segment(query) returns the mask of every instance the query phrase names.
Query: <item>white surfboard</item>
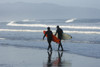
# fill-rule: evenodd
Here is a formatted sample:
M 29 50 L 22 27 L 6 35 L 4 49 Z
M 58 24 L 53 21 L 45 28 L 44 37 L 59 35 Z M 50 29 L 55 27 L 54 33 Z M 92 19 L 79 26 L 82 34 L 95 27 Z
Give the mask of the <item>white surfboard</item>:
M 62 40 L 67 40 L 72 39 L 72 36 L 68 34 L 64 33 L 63 32 Z M 55 36 L 58 37 L 58 34 Z M 52 33 L 55 34 L 55 33 L 56 32 Z
M 62 39 L 65 40 L 72 39 L 72 36 L 68 34 L 64 33 L 63 34 Z

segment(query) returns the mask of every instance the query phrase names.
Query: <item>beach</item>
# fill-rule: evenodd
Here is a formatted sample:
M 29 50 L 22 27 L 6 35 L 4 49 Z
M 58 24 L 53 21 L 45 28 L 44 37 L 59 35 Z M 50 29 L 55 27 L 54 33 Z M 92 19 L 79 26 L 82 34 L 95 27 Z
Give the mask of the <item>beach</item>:
M 73 54 L 65 52 L 56 51 L 52 51 L 52 55 L 50 56 L 47 51 L 46 49 L 40 49 L 36 48 L 24 47 L 8 46 L 0 46 L 0 67 L 49 67 L 51 63 L 51 67 L 59 67 L 57 66 L 62 67 L 99 67 L 100 65 L 100 59 L 89 57 L 79 55 L 75 54 Z M 61 58 L 59 59 L 62 59 L 60 60 L 62 61 L 57 63 L 57 59 Z M 59 57 L 58 53 L 62 54 L 60 53 L 64 54 L 60 57 Z

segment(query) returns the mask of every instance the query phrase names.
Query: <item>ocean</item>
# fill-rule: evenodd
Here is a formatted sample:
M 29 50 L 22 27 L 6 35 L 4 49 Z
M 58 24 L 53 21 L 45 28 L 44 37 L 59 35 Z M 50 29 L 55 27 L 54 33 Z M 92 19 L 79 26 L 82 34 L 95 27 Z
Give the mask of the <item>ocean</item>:
M 63 29 L 64 33 L 68 34 L 72 36 L 72 39 L 68 40 L 62 40 L 62 45 L 63 43 L 64 50 L 67 50 L 67 53 L 71 53 L 80 55 L 85 56 L 96 58 L 100 58 L 100 19 L 83 19 L 74 18 L 70 19 L 33 19 L 17 20 L 18 21 L 13 20 L 8 22 L 0 22 L 0 45 L 7 46 L 25 47 L 29 48 L 32 48 L 45 49 L 43 50 L 47 49 L 48 44 L 45 37 L 45 40 L 42 40 L 43 36 L 43 30 L 47 30 L 47 27 L 50 27 L 53 32 L 57 31 L 56 30 L 56 26 L 58 25 Z M 52 42 L 52 44 L 53 50 L 57 50 L 58 45 L 56 43 Z

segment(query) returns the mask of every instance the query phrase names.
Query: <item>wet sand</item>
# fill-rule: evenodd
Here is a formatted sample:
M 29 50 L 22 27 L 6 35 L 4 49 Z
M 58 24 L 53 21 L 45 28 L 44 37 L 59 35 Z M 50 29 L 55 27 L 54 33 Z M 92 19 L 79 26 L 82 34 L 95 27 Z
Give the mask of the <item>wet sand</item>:
M 66 53 L 68 52 L 55 51 L 49 52 L 45 49 L 31 48 L 23 47 L 7 46 L 0 46 L 0 67 L 100 67 L 100 59 L 98 58 L 88 57 L 74 54 Z

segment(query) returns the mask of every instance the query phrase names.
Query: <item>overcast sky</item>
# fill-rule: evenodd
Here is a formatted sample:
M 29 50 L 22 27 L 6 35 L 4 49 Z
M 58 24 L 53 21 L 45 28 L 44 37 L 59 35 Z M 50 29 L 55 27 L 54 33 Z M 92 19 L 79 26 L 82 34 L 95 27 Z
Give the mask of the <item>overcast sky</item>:
M 20 2 L 24 2 L 37 3 L 52 3 L 66 6 L 72 6 L 85 7 L 97 8 L 100 9 L 100 0 L 0 0 L 0 3 L 9 3 Z

